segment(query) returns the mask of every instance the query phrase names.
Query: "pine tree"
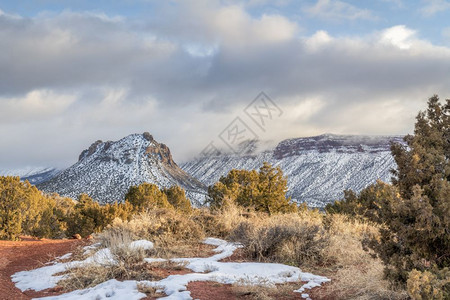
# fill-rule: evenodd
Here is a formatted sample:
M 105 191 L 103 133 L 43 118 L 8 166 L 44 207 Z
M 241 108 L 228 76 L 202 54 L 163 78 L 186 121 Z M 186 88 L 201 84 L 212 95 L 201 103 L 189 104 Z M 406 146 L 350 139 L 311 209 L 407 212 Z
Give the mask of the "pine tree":
M 376 244 L 375 248 L 386 263 L 395 267 L 388 269 L 388 275 L 401 282 L 405 282 L 407 278 L 407 273 L 414 268 L 422 271 L 432 268 L 439 269 L 450 266 L 450 149 L 450 100 L 446 100 L 446 104 L 441 104 L 437 95 L 429 98 L 427 111 L 418 113 L 414 134 L 405 137 L 406 146 L 396 144 L 392 145 L 392 153 L 398 166 L 394 173 L 393 183 L 399 190 L 402 200 L 394 203 L 392 209 L 393 213 L 392 217 L 385 220 L 388 230 L 382 232 L 382 241 Z M 392 249 L 405 254 L 399 257 Z
M 450 128 L 450 99 L 445 104 L 441 104 L 437 95 L 428 100 L 428 109 L 418 114 L 413 135 L 409 135 L 404 138 L 406 145 L 394 144 L 391 147 L 392 154 L 397 164 L 397 169 L 393 171 L 393 186 L 380 182 L 365 189 L 358 195 L 350 191 L 346 192 L 344 201 L 327 206 L 327 211 L 331 213 L 338 212 L 367 218 L 381 225 L 380 237 L 369 241 L 369 245 L 385 263 L 385 275 L 396 283 L 403 285 L 407 282 L 412 294 L 417 294 L 417 286 L 432 290 L 429 285 L 432 281 L 441 286 L 443 298 L 450 297 L 450 278 L 443 278 L 450 273 Z M 426 298 L 435 297 L 430 294 Z

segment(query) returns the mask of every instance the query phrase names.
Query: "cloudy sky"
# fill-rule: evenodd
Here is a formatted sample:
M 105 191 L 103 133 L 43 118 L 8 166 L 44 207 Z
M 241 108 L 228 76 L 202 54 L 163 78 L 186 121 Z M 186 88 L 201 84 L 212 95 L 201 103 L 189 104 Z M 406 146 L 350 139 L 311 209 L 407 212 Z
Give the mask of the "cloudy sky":
M 331 0 L 292 1 L 288 0 L 251 0 L 247 1 L 219 0 L 173 1 L 131 0 L 115 1 L 65 0 L 0 1 L 0 168 L 18 168 L 26 166 L 48 166 L 65 167 L 75 163 L 80 152 L 96 140 L 116 140 L 131 133 L 151 132 L 157 141 L 166 143 L 171 149 L 176 161 L 183 161 L 197 154 L 212 140 L 220 148 L 218 136 L 234 118 L 239 117 L 262 139 L 278 141 L 285 138 L 308 136 L 329 132 L 351 134 L 406 134 L 412 131 L 415 114 L 424 107 L 428 97 L 436 93 L 442 98 L 450 98 L 450 0 L 373 0 L 369 1 Z M 262 90 L 283 110 L 281 116 L 275 115 L 262 131 L 243 111 Z

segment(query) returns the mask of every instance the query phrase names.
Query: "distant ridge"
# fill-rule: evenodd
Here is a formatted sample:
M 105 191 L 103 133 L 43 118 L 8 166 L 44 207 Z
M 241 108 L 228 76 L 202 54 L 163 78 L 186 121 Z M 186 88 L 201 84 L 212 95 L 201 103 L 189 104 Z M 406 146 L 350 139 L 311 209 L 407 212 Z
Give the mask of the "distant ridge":
M 21 177 L 21 180 L 28 180 L 31 184 L 35 185 L 49 180 L 58 174 L 61 170 L 55 168 L 43 167 L 28 167 L 26 168 L 9 170 L 7 169 L 0 169 L 0 176 L 17 176 Z
M 245 149 L 253 149 L 240 155 L 225 153 L 213 156 L 200 157 L 180 165 L 183 169 L 207 185 L 211 185 L 232 169 L 258 169 L 265 160 L 276 166 L 280 166 L 288 179 L 288 195 L 298 202 L 305 202 L 314 207 L 322 207 L 331 202 L 342 198 L 344 189 L 360 190 L 379 179 L 387 182 L 391 180 L 390 169 L 397 167 L 390 153 L 390 142 L 403 142 L 401 136 L 377 136 L 324 134 L 318 136 L 289 139 L 280 142 L 277 146 L 267 150 L 259 151 L 259 141 L 246 141 L 252 146 L 245 145 Z

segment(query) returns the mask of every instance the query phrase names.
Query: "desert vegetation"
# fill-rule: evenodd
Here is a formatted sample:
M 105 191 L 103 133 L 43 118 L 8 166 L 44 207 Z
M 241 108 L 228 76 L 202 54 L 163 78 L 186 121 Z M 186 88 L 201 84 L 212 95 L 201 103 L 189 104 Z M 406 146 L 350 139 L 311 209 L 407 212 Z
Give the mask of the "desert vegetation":
M 70 237 L 76 234 L 86 237 L 94 233 L 99 233 L 116 219 L 128 220 L 144 211 L 160 208 L 166 208 L 170 210 L 178 210 L 187 213 L 191 211 L 190 201 L 186 198 L 184 190 L 176 186 L 168 188 L 160 189 L 154 184 L 144 183 L 138 186 L 132 186 L 127 194 L 124 202 L 101 205 L 86 194 L 81 194 L 76 201 L 69 198 L 61 197 L 56 194 L 45 194 L 26 181 L 22 182 L 19 177 L 0 177 L 0 239 L 17 240 L 20 235 L 29 235 L 41 238 L 59 238 Z
M 208 189 L 208 207 L 192 208 L 182 188 L 176 187 L 161 189 L 147 182 L 129 189 L 124 203 L 100 205 L 87 195 L 82 195 L 75 201 L 55 195 L 45 195 L 28 183 L 14 177 L 0 177 L 0 239 L 14 239 L 23 234 L 45 237 L 62 237 L 78 233 L 85 236 L 95 233 L 94 239 L 102 248 L 108 248 L 117 263 L 85 265 L 69 270 L 60 285 L 67 290 L 90 287 L 110 279 L 153 280 L 179 272 L 187 272 L 182 264 L 169 261 L 175 257 L 199 257 L 211 255 L 212 247 L 201 243 L 207 237 L 217 237 L 242 245 L 237 254 L 239 260 L 282 263 L 332 278 L 331 282 L 313 293 L 317 298 L 338 299 L 448 299 L 450 295 L 450 115 L 450 100 L 442 105 L 436 95 L 429 100 L 427 111 L 418 114 L 414 135 L 405 137 L 406 145 L 392 144 L 392 154 L 399 167 L 393 171 L 393 184 L 379 181 L 357 193 L 347 190 L 343 199 L 327 206 L 325 212 L 294 204 L 286 196 L 286 180 L 281 170 L 266 163 L 258 171 L 233 170 Z M 249 284 L 233 284 L 236 295 L 245 295 L 260 299 L 286 294 L 286 285 L 255 290 Z M 138 240 L 152 241 L 154 245 L 146 250 L 129 247 L 130 243 Z M 156 295 L 157 289 L 141 288 L 149 295 Z M 145 257 L 170 260 L 146 262 Z
M 384 272 L 392 284 L 407 287 L 409 295 L 416 299 L 450 299 L 450 156 L 450 99 L 442 105 L 436 95 L 428 100 L 428 109 L 418 114 L 414 134 L 405 137 L 406 145 L 393 144 L 391 150 L 398 167 L 393 172 L 393 184 L 379 182 L 366 188 L 357 195 L 351 191 L 347 191 L 344 200 L 326 207 L 329 213 L 342 213 L 352 218 L 367 219 L 379 225 L 379 236 L 372 237 L 364 242 L 380 257 L 385 265 Z
M 244 245 L 239 251 L 239 261 L 275 262 L 299 267 L 303 270 L 317 273 L 332 278 L 331 283 L 320 290 L 320 297 L 344 299 L 356 298 L 361 299 L 406 299 L 408 294 L 401 288 L 391 288 L 383 273 L 383 264 L 381 260 L 372 256 L 373 252 L 364 250 L 362 242 L 368 237 L 378 236 L 379 225 L 370 222 L 354 220 L 340 214 L 326 215 L 315 210 L 307 210 L 271 215 L 230 204 L 220 210 L 193 209 L 191 214 L 166 208 L 153 209 L 139 214 L 129 220 L 117 219 L 103 231 L 95 236 L 95 241 L 110 249 L 114 258 L 119 263 L 99 265 L 95 263 L 70 270 L 61 285 L 68 290 L 92 287 L 101 282 L 111 279 L 159 280 L 165 275 L 183 272 L 183 265 L 168 261 L 161 263 L 145 263 L 143 252 L 127 248 L 131 241 L 144 239 L 154 241 L 154 248 L 146 252 L 147 257 L 170 259 L 176 257 L 198 257 L 211 255 L 212 248 L 201 243 L 205 236 L 215 236 Z M 236 295 L 245 294 L 255 299 L 265 299 L 262 295 L 284 295 L 288 289 L 285 285 L 267 287 L 267 289 L 256 289 L 250 284 L 241 283 L 232 285 Z
M 264 163 L 258 171 L 254 170 L 231 170 L 228 175 L 223 177 L 215 184 L 208 189 L 209 203 L 211 208 L 219 208 L 225 206 L 231 202 L 244 207 L 251 207 L 253 210 L 265 212 L 269 214 L 284 212 L 291 212 L 296 210 L 296 205 L 292 203 L 286 198 L 287 184 L 287 180 L 283 175 L 282 170 L 278 167 L 272 167 L 269 163 Z

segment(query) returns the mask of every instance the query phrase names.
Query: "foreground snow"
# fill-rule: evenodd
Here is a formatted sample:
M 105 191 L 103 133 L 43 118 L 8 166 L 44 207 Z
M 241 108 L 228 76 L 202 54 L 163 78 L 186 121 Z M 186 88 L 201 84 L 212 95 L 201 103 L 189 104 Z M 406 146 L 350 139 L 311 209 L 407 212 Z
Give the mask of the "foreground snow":
M 179 258 L 170 260 L 176 262 L 185 263 L 187 268 L 195 272 L 183 275 L 172 275 L 159 281 L 136 281 L 132 280 L 120 282 L 114 279 L 110 280 L 91 288 L 79 290 L 53 297 L 46 297 L 45 299 L 61 300 L 80 299 L 117 299 L 138 300 L 147 296 L 138 291 L 138 284 L 142 287 L 154 287 L 164 292 L 168 296 L 160 299 L 192 299 L 187 288 L 188 282 L 199 281 L 212 281 L 225 284 L 242 283 L 253 285 L 272 285 L 290 282 L 306 282 L 301 288 L 295 291 L 301 293 L 303 298 L 310 298 L 304 290 L 319 286 L 324 282 L 331 281 L 327 278 L 303 272 L 298 268 L 281 264 L 267 263 L 252 263 L 218 262 L 232 255 L 239 245 L 214 238 L 208 238 L 204 242 L 218 247 L 214 250 L 217 254 L 207 258 Z M 70 268 L 92 263 L 103 264 L 112 264 L 116 263 L 109 249 L 105 248 L 99 250 L 83 261 L 68 262 L 64 263 L 58 260 L 52 264 L 35 270 L 18 272 L 11 277 L 19 289 L 40 291 L 46 289 L 56 287 L 58 281 L 62 279 L 65 275 L 53 276 Z M 140 240 L 129 244 L 131 248 L 151 249 L 153 245 L 150 241 Z M 146 258 L 147 263 L 158 261 L 165 261 L 164 259 Z M 92 245 L 88 250 L 92 251 Z

